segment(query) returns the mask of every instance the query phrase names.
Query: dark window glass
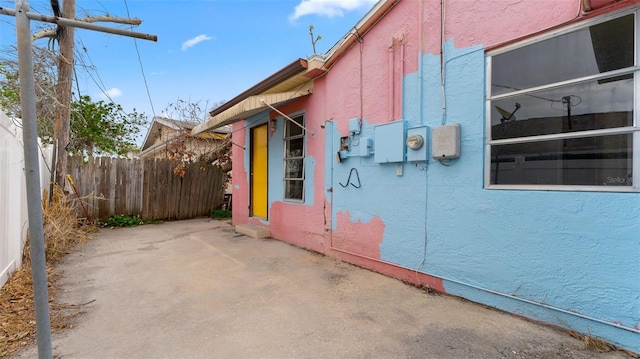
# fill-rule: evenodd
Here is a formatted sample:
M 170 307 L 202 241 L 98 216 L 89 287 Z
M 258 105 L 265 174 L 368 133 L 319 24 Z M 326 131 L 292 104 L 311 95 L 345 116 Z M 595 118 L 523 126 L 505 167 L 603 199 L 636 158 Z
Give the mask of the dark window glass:
M 291 159 L 289 160 L 285 160 L 285 178 L 290 179 L 288 178 L 292 178 L 303 179 L 303 159 Z
M 303 196 L 303 181 L 301 180 L 285 180 L 285 198 L 290 199 L 295 199 L 302 200 Z
M 619 186 L 632 186 L 632 134 L 627 134 L 617 135 L 592 137 L 492 146 L 490 184 L 566 185 Z
M 491 102 L 491 135 L 493 140 L 500 139 L 601 129 L 633 126 L 633 79 L 632 75 L 627 78 L 616 78 L 611 81 L 605 80 L 587 82 L 536 92 L 529 93 L 518 96 Z
M 285 119 L 286 124 L 285 137 L 290 137 L 300 135 L 304 134 L 303 133 L 303 129 L 299 126 L 298 126 L 287 119 Z M 295 122 L 301 125 L 303 125 L 303 118 L 304 117 L 300 116 L 298 117 L 292 118 Z
M 284 154 L 284 173 L 285 199 L 303 200 L 304 178 L 304 157 L 305 153 L 304 144 L 304 130 L 294 123 L 304 126 L 304 116 L 298 116 L 292 119 L 296 122 L 285 119 Z
M 504 53 L 492 57 L 491 88 L 492 96 L 533 87 L 539 86 L 630 67 L 634 65 L 634 15 L 630 14 L 619 18 L 559 36 Z
M 301 137 L 300 138 L 292 139 L 287 141 L 286 144 L 286 151 L 285 156 L 288 157 L 299 157 L 303 156 L 303 147 L 304 139 L 305 138 Z

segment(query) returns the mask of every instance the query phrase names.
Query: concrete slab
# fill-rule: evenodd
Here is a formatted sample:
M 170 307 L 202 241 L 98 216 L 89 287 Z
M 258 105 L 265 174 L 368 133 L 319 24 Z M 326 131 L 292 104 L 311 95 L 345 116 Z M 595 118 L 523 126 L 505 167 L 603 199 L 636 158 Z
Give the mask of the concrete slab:
M 582 343 L 563 332 L 456 298 L 428 293 L 390 278 L 274 240 L 256 240 L 235 232 L 234 227 L 224 222 L 206 219 L 201 219 L 113 230 L 105 229 L 81 249 L 69 255 L 58 269 L 63 275 L 60 301 L 79 309 L 75 328 L 53 334 L 54 357 L 67 359 L 76 358 L 627 358 L 623 353 L 602 354 L 584 349 Z M 37 349 L 33 346 L 19 354 L 21 358 L 35 358 Z
M 266 238 L 270 238 L 270 230 L 266 228 L 260 227 L 255 225 L 245 224 L 240 225 L 236 225 L 235 228 L 236 232 L 247 235 L 247 236 L 258 239 Z

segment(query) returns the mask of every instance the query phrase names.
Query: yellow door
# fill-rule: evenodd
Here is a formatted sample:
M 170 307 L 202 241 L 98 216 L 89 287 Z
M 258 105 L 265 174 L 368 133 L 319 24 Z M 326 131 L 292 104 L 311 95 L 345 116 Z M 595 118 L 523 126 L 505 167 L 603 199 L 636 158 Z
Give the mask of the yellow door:
M 268 183 L 268 128 L 266 124 L 252 129 L 251 137 L 251 198 L 250 211 L 252 216 L 267 218 L 267 203 L 268 199 L 267 195 Z

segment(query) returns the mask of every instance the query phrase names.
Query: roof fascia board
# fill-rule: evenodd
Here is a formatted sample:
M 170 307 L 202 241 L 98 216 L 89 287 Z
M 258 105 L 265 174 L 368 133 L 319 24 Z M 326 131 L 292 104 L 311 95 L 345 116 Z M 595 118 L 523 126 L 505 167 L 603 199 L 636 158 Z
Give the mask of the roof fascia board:
M 143 150 L 149 146 L 150 144 L 148 146 L 147 142 L 151 140 L 150 135 L 158 130 L 154 130 L 155 125 L 156 127 L 157 122 L 155 116 L 151 123 L 148 130 L 142 143 L 141 150 Z
M 161 116 L 154 116 L 148 131 L 142 143 L 141 149 L 143 150 L 149 146 L 152 146 L 146 142 L 151 140 L 150 134 L 154 133 L 160 128 L 160 124 L 166 126 L 175 130 L 181 130 L 174 122 L 168 121 L 168 118 Z
M 144 158 L 148 155 L 158 152 L 164 146 L 166 146 L 174 142 L 182 137 L 182 134 L 177 134 L 161 142 L 154 144 L 138 153 L 137 156 L 139 158 Z M 213 140 L 222 140 L 214 137 L 208 137 L 194 135 L 193 137 L 190 133 L 187 133 L 187 138 L 191 138 L 197 140 L 206 140 L 204 141 Z M 228 134 L 223 134 L 215 132 L 211 134 L 217 134 L 221 136 L 228 136 Z
M 211 118 L 225 111 L 250 96 L 259 94 L 265 91 L 283 81 L 307 69 L 308 63 L 305 59 L 299 58 L 275 73 L 228 101 L 209 112 Z
M 158 151 L 162 147 L 167 145 L 175 141 L 180 136 L 175 136 L 163 141 L 155 144 L 138 153 L 137 156 L 139 158 L 144 158 L 148 155 L 152 154 Z
M 394 7 L 401 0 L 381 0 L 374 5 L 374 6 L 354 27 L 325 54 L 326 61 L 324 65 L 324 69 L 328 69 L 359 39 L 357 38 L 362 37 Z
M 194 122 L 177 120 L 176 120 L 162 116 L 155 116 L 152 121 L 148 131 L 142 143 L 141 150 L 146 150 L 151 144 L 147 142 L 153 140 L 150 138 L 151 134 L 156 132 L 162 127 L 160 126 L 165 126 L 174 130 L 177 131 L 185 130 L 190 131 L 198 124 Z M 180 126 L 179 123 L 182 123 L 189 126 Z
M 202 132 L 238 121 L 257 113 L 264 111 L 268 107 L 260 101 L 265 98 L 272 98 L 271 104 L 273 105 L 289 101 L 313 93 L 313 82 L 308 82 L 305 86 L 295 91 L 289 91 L 280 93 L 264 94 L 260 94 L 249 96 L 228 109 L 211 117 L 203 123 L 195 127 L 191 132 L 192 136 Z M 277 97 L 281 97 L 281 99 L 276 100 Z

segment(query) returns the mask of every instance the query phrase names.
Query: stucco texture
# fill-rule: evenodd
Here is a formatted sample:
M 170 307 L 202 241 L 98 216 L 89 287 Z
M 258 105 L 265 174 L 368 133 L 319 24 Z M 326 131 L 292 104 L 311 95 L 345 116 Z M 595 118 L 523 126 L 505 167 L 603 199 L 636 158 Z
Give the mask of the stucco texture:
M 268 227 L 275 238 L 353 262 L 361 266 L 551 324 L 593 335 L 640 353 L 640 193 L 562 191 L 497 190 L 484 188 L 485 158 L 485 126 L 486 50 L 579 20 L 579 0 L 512 1 L 496 0 L 445 1 L 445 30 L 441 37 L 440 0 L 401 1 L 330 68 L 326 75 L 314 81 L 314 93 L 279 108 L 286 113 L 304 112 L 308 132 L 306 137 L 305 200 L 301 203 L 283 201 L 283 118 L 267 111 L 234 126 L 234 142 L 248 143 L 250 127 L 275 118 L 277 127 L 269 142 L 269 218 L 265 220 L 248 217 L 248 152 L 234 148 L 234 223 L 253 223 Z M 374 155 L 361 152 L 365 138 L 374 139 L 378 125 L 401 120 L 404 129 L 423 125 L 432 128 L 447 124 L 461 124 L 461 158 L 444 163 L 431 159 L 415 162 L 377 163 Z M 336 158 L 341 146 L 341 138 L 346 136 L 351 148 L 340 163 Z M 399 139 L 379 137 L 373 143 L 373 153 Z M 361 123 L 358 134 L 349 134 L 349 120 L 357 117 Z

